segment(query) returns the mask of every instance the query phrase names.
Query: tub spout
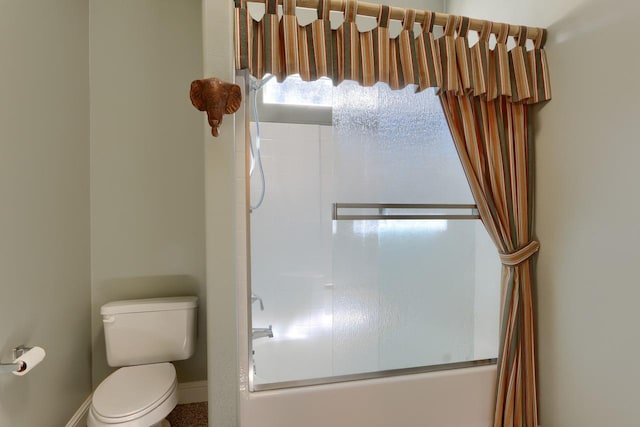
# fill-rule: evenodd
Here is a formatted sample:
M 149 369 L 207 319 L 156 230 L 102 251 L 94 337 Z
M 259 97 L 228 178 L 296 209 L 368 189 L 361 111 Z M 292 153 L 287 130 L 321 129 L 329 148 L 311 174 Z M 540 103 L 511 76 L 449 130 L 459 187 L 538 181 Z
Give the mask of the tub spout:
M 253 328 L 252 331 L 252 339 L 254 340 L 260 338 L 268 337 L 269 338 L 273 338 L 272 324 L 271 326 L 270 324 L 268 328 Z

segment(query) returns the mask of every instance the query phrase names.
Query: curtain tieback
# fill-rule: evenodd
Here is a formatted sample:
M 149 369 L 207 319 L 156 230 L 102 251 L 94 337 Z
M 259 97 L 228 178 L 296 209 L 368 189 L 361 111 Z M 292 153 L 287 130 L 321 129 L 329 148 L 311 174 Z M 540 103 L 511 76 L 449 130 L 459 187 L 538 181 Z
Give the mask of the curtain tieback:
M 522 263 L 527 260 L 538 251 L 540 247 L 540 242 L 533 240 L 531 242 L 512 253 L 501 253 L 500 258 L 503 265 L 510 266 L 516 266 Z

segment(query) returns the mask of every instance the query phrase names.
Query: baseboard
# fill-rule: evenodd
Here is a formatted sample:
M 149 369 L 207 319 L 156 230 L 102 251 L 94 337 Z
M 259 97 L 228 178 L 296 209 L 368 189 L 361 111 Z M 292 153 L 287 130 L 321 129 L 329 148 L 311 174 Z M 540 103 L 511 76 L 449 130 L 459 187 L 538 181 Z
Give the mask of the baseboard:
M 90 394 L 85 400 L 79 408 L 66 425 L 66 427 L 87 427 L 87 419 L 88 413 L 91 403 L 92 394 Z
M 208 400 L 208 388 L 207 381 L 194 381 L 196 382 L 178 383 L 178 404 L 186 404 L 191 403 L 204 402 Z M 91 405 L 92 394 L 90 394 L 74 414 L 65 427 L 86 427 L 88 413 Z
M 207 381 L 193 381 L 195 382 L 180 383 L 178 386 L 178 403 L 181 404 L 204 402 L 208 400 L 208 386 Z

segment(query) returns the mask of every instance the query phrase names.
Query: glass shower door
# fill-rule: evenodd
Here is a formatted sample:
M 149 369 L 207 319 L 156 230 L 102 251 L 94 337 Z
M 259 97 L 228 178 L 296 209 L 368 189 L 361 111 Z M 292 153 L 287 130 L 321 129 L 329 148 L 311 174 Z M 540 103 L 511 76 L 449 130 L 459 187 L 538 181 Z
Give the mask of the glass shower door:
M 283 123 L 261 123 L 262 159 L 266 183 L 264 204 L 251 212 L 251 291 L 263 300 L 264 311 L 256 298 L 252 307 L 253 341 L 253 387 L 257 390 L 348 379 L 364 375 L 370 377 L 384 372 L 496 358 L 497 342 L 500 266 L 496 251 L 471 208 L 473 201 L 436 96 L 430 90 L 416 95 L 413 88 L 393 92 L 383 84 L 365 89 L 350 81 L 333 89 L 332 126 Z M 422 204 L 464 206 L 464 219 L 452 211 L 416 209 Z M 348 209 L 363 204 L 380 207 L 372 210 Z M 405 206 L 400 212 L 381 207 L 396 204 Z M 254 175 L 251 182 L 253 192 L 261 186 Z M 347 206 L 340 216 L 337 206 Z

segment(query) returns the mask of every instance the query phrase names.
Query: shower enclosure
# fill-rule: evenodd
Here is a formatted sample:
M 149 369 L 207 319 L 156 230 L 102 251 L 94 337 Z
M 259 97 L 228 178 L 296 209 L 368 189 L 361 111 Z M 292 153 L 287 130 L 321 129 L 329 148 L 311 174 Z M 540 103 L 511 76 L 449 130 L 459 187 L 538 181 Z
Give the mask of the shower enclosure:
M 239 425 L 243 427 L 385 427 L 394 426 L 413 427 L 458 425 L 484 427 L 492 425 L 495 390 L 500 269 L 495 249 L 474 214 L 473 204 L 434 94 L 388 93 L 383 86 L 359 90 L 347 84 L 335 89 L 317 88 L 296 90 L 322 106 L 282 104 L 301 100 L 284 96 L 262 100 L 260 144 L 265 180 L 264 204 L 252 210 L 262 193 L 255 146 L 252 159 L 249 136 L 254 127 L 250 101 L 235 115 L 236 227 L 236 275 L 238 339 Z M 242 73 L 237 76 L 245 101 L 250 99 L 248 75 Z
M 500 266 L 495 248 L 481 224 L 437 98 L 431 89 L 416 95 L 414 87 L 392 92 L 385 84 L 367 88 L 348 81 L 333 89 L 330 82 L 306 83 L 289 79 L 284 85 L 269 81 L 259 96 L 261 115 L 283 118 L 278 122 L 259 122 L 259 139 L 254 115 L 251 119 L 252 148 L 245 151 L 249 202 L 247 218 L 248 287 L 247 294 L 249 333 L 247 363 L 248 388 L 255 392 L 491 364 L 497 358 Z M 298 108 L 308 117 L 293 120 L 277 111 Z

